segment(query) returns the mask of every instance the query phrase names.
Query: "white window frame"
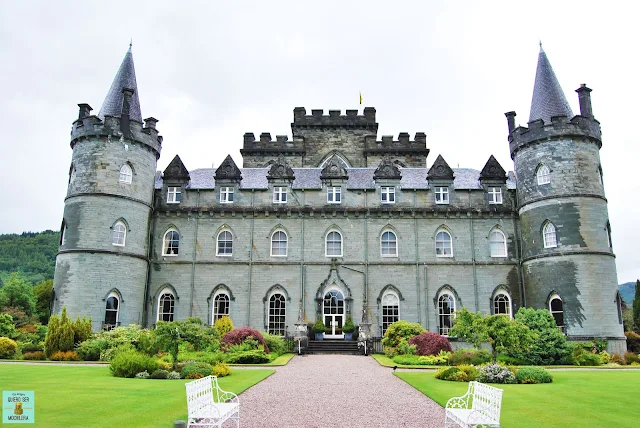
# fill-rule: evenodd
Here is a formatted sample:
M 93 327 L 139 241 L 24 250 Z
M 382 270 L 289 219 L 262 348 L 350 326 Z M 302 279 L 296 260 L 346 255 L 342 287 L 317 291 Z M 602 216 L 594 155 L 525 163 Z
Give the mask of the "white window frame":
M 164 289 L 159 294 L 157 302 L 157 316 L 156 321 L 175 321 L 175 306 L 176 298 L 173 292 L 169 289 Z M 163 312 L 163 305 L 165 298 L 170 299 L 170 312 Z M 168 315 L 170 319 L 168 320 L 161 319 L 161 315 Z
M 106 300 L 105 301 L 105 312 L 103 324 L 105 325 L 112 326 L 117 326 L 119 321 L 120 300 L 120 296 L 114 291 L 112 291 L 108 296 Z M 115 312 L 115 324 L 108 324 L 106 323 L 107 319 L 107 311 Z M 116 310 L 108 309 L 109 299 L 112 299 L 110 298 L 114 298 L 116 302 Z
M 557 248 L 557 233 L 556 229 L 554 225 L 551 221 L 547 221 L 543 228 L 543 236 L 544 248 Z
M 233 235 L 231 231 L 225 229 L 219 232 L 216 238 L 216 256 L 223 257 L 233 257 Z M 220 249 L 221 249 L 220 244 L 223 242 L 230 242 L 230 246 L 223 246 L 223 249 L 230 248 L 230 252 L 221 252 Z M 222 240 L 221 237 L 224 233 L 225 239 Z M 228 240 L 227 238 L 226 234 L 228 234 Z
M 440 229 L 436 232 L 435 239 L 435 245 L 436 257 L 453 257 L 453 241 L 452 236 L 450 232 L 444 229 Z M 439 239 L 439 235 L 442 233 L 449 237 L 448 241 L 449 243 L 449 254 L 446 253 L 446 248 L 444 244 L 447 241 L 444 239 Z M 437 253 L 439 248 L 441 248 L 441 254 Z
M 511 298 L 507 292 L 503 291 L 498 291 L 494 296 L 492 300 L 493 310 L 493 314 L 496 315 L 498 314 L 507 315 L 511 318 L 513 318 Z M 500 313 L 496 310 L 499 308 L 498 299 L 501 299 L 502 302 L 506 301 L 506 305 L 507 313 Z
M 287 257 L 288 251 L 288 235 L 284 230 L 280 229 L 278 229 L 272 233 L 270 241 L 271 245 L 271 252 L 270 250 L 271 257 Z M 274 242 L 278 242 L 279 243 L 284 242 L 284 254 L 274 254 Z M 280 239 L 276 240 L 274 239 L 276 235 L 276 234 L 281 233 L 284 235 L 284 240 Z M 279 245 L 278 248 L 281 248 L 281 245 Z
M 229 294 L 225 291 L 218 291 L 214 296 L 212 300 L 213 304 L 212 311 L 212 326 L 216 321 L 224 316 L 230 316 L 230 298 Z M 226 313 L 221 312 L 217 309 L 219 309 L 218 303 L 220 300 L 224 300 L 224 309 L 226 309 Z
M 450 330 L 453 325 L 453 321 L 455 317 L 456 305 L 456 300 L 454 294 L 448 291 L 443 291 L 438 297 L 438 331 L 440 335 L 444 336 L 448 336 Z M 444 313 L 444 307 L 445 299 L 449 306 L 449 313 Z M 449 317 L 449 321 L 448 326 L 444 326 L 443 324 L 444 317 Z
M 399 297 L 396 293 L 391 291 L 386 291 L 381 300 L 381 318 L 382 334 L 384 335 L 389 326 L 393 323 L 400 320 L 400 301 Z
M 123 221 L 118 220 L 114 225 L 112 229 L 112 245 L 115 246 L 124 247 L 126 242 L 126 238 L 127 230 L 126 226 Z
M 449 192 L 449 187 L 447 186 L 435 186 L 434 190 L 435 196 L 435 203 L 440 205 L 440 204 L 444 205 L 450 203 Z
M 132 183 L 132 179 L 133 171 L 131 166 L 127 163 L 124 163 L 120 169 L 119 176 L 119 182 L 121 183 L 130 184 Z
M 339 231 L 335 230 L 331 230 L 326 233 L 325 239 L 325 257 L 343 257 L 343 236 Z M 330 240 L 330 236 L 334 236 L 331 240 L 332 243 L 339 243 L 339 254 L 330 254 L 330 244 L 329 246 Z M 334 238 L 337 233 L 338 239 Z
M 232 204 L 234 200 L 234 187 L 224 186 L 225 187 L 220 187 L 220 191 L 219 202 L 223 204 Z
M 505 258 L 508 256 L 507 251 L 507 243 L 505 234 L 500 230 L 496 228 L 491 230 L 489 237 L 490 249 L 490 253 L 491 257 L 496 258 Z M 497 249 L 499 251 L 493 251 Z
M 327 203 L 332 204 L 341 204 L 341 187 L 327 187 Z
M 391 230 L 387 229 L 382 232 L 380 239 L 380 251 L 381 257 L 398 257 L 398 243 L 397 234 Z M 391 243 L 393 243 L 393 248 L 391 247 Z M 389 236 L 385 239 L 385 235 Z
M 395 187 L 393 186 L 381 186 L 380 191 L 381 199 L 381 203 L 391 204 L 395 204 L 396 200 L 395 195 Z
M 502 192 L 502 188 L 493 186 L 488 188 L 488 196 L 489 204 L 503 204 Z
M 543 164 L 541 164 L 538 168 L 536 172 L 537 184 L 540 185 L 550 184 L 551 181 L 550 176 L 550 171 L 549 167 Z
M 274 186 L 273 191 L 273 203 L 282 204 L 286 204 L 287 202 L 287 192 L 288 188 L 285 186 Z
M 270 295 L 267 301 L 268 306 L 267 309 L 267 330 L 269 334 L 284 336 L 286 333 L 286 314 L 287 304 L 285 295 L 281 292 L 275 292 Z M 276 296 L 279 296 L 278 300 L 282 305 L 276 309 L 275 304 L 273 308 L 272 307 L 272 303 L 275 303 Z M 272 309 L 273 309 L 274 313 L 277 309 L 277 314 L 272 314 Z
M 171 186 L 167 188 L 167 203 L 172 204 L 179 204 L 181 201 L 181 187 L 177 186 Z
M 553 294 L 550 298 L 549 301 L 548 308 L 553 317 L 557 327 L 562 331 L 564 332 L 565 328 L 564 311 L 564 302 L 561 297 L 557 294 Z M 555 300 L 559 300 L 561 305 L 561 310 L 560 311 L 552 309 L 552 302 Z M 562 314 L 562 325 L 558 325 L 557 320 L 554 314 L 558 314 L 558 313 Z
M 162 255 L 171 257 L 179 255 L 180 235 L 177 229 L 173 228 L 169 228 L 163 236 L 162 249 Z M 174 246 L 169 245 L 177 240 L 177 246 L 175 247 L 176 253 L 168 253 L 168 250 Z M 172 232 L 176 233 L 178 240 L 169 238 L 169 241 L 167 241 L 168 235 Z

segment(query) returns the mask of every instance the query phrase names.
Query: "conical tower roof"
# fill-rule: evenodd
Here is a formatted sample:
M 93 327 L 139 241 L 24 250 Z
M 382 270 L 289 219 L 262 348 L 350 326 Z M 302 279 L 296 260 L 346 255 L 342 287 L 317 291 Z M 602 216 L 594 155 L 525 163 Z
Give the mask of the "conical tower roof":
M 120 117 L 122 109 L 123 99 L 123 89 L 128 88 L 134 91 L 130 104 L 130 111 L 129 115 L 130 119 L 142 123 L 142 117 L 138 93 L 134 64 L 130 45 L 129 49 L 123 60 L 107 95 L 97 116 L 103 120 L 106 115 Z
M 530 113 L 529 122 L 536 120 L 541 119 L 546 123 L 551 123 L 551 117 L 556 116 L 565 116 L 572 118 L 573 114 L 546 54 L 540 44 L 540 49 L 537 66 L 536 75 L 533 94 Z

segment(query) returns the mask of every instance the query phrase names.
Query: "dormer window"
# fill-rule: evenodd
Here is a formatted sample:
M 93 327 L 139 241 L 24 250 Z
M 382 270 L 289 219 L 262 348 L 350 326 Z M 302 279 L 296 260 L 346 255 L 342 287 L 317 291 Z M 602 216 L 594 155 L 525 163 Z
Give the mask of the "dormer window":
M 177 204 L 181 202 L 181 188 L 179 187 L 168 187 L 167 194 L 167 203 L 173 204 Z
M 220 203 L 233 203 L 234 197 L 234 188 L 232 187 L 221 187 L 220 190 Z
M 502 189 L 499 187 L 489 187 L 488 190 L 488 196 L 489 204 L 501 204 L 503 203 L 502 194 Z
M 449 191 L 447 186 L 436 186 L 435 189 L 435 200 L 436 204 L 449 204 Z
M 327 203 L 332 204 L 340 204 L 341 202 L 341 188 L 339 187 L 327 187 Z
M 391 186 L 382 186 L 381 189 L 381 202 L 391 204 L 395 203 L 395 187 Z
M 287 187 L 279 186 L 275 186 L 273 192 L 273 203 L 276 203 L 283 204 L 287 203 Z

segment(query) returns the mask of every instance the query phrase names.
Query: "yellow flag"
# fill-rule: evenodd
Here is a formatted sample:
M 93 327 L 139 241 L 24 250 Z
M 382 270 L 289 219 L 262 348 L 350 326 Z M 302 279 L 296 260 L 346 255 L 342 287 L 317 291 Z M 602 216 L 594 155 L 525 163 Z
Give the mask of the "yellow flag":
M 359 102 L 361 106 L 363 101 L 363 100 L 361 92 L 359 94 Z

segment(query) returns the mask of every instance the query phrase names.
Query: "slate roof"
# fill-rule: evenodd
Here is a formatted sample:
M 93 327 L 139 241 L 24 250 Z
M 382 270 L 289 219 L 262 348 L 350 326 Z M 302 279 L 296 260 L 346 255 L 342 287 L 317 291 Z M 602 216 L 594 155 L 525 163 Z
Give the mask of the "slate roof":
M 530 123 L 535 120 L 542 119 L 545 124 L 550 124 L 552 116 L 565 116 L 572 118 L 573 114 L 544 50 L 541 45 L 538 60 L 529 120 Z
M 292 189 L 322 189 L 322 183 L 320 176 L 322 168 L 293 168 L 295 178 L 292 185 Z M 347 189 L 375 189 L 375 182 L 373 176 L 376 168 L 346 168 L 349 176 L 347 183 Z M 400 168 L 402 176 L 400 180 L 400 188 L 407 189 L 430 189 L 426 179 L 428 168 Z M 454 189 L 465 190 L 482 190 L 483 188 L 479 180 L 480 176 L 480 171 L 468 168 L 454 168 Z M 268 189 L 268 184 L 267 178 L 268 168 L 241 168 L 243 178 L 240 184 L 240 189 Z M 214 175 L 215 168 L 203 168 L 190 171 L 190 182 L 186 187 L 192 189 L 214 189 L 215 185 Z M 516 182 L 514 172 L 508 172 L 506 186 L 509 189 L 516 189 Z M 156 172 L 155 189 L 161 189 L 163 182 L 161 172 Z
M 98 116 L 102 121 L 106 115 L 120 117 L 122 109 L 123 97 L 122 89 L 127 88 L 135 90 L 131 98 L 130 111 L 129 115 L 130 119 L 142 123 L 142 117 L 139 98 L 133 59 L 130 45 L 128 51 L 123 60 L 99 112 Z

